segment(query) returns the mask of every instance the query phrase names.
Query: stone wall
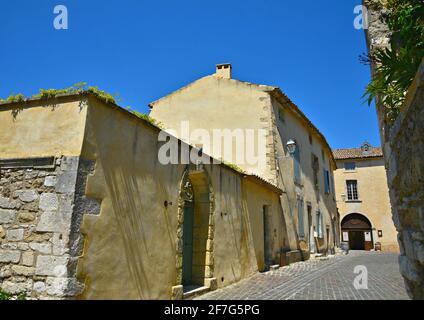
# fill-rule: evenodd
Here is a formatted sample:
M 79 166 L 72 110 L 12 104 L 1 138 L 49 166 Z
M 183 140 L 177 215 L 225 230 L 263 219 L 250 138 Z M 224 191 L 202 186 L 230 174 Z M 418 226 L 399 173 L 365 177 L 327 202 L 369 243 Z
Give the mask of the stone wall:
M 99 204 L 95 201 L 85 199 L 84 194 L 86 177 L 89 171 L 90 165 L 76 157 L 66 157 L 56 158 L 47 158 L 8 160 L 0 160 L 0 287 L 2 291 L 15 295 L 23 294 L 28 298 L 47 299 L 52 298 L 57 299 L 71 297 L 82 291 L 83 285 L 78 282 L 75 277 L 76 260 L 81 253 L 81 237 L 79 231 L 80 217 L 85 211 L 98 212 Z
M 394 223 L 398 233 L 398 240 L 401 254 L 399 258 L 400 270 L 404 278 L 409 295 L 415 299 L 424 299 L 424 194 L 423 190 L 424 180 L 424 164 L 423 160 L 424 148 L 424 61 L 420 67 L 413 83 L 408 92 L 407 98 L 398 117 L 393 125 L 389 126 L 386 120 L 381 103 L 377 99 L 377 110 L 386 168 Z M 368 27 L 366 34 L 369 51 L 372 53 L 375 48 L 389 45 L 389 31 L 382 19 L 385 13 L 385 9 L 377 9 L 372 5 L 376 0 L 363 0 L 368 9 Z M 373 74 L 376 65 L 372 65 L 371 70 Z
M 416 299 L 424 299 L 424 178 L 424 163 L 423 159 L 424 149 L 424 61 L 420 67 L 414 82 L 409 91 L 407 100 L 400 115 L 395 122 L 388 135 L 385 144 L 385 155 L 388 168 L 388 181 L 391 194 L 391 199 L 393 210 L 393 218 L 398 234 L 398 241 L 400 246 L 401 254 L 399 259 L 401 272 L 405 280 L 409 294 Z

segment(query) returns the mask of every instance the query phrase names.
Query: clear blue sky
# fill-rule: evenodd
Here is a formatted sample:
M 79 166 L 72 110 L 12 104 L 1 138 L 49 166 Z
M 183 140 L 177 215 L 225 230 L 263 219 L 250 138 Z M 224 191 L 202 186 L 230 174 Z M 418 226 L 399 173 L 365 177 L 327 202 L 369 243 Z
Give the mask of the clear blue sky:
M 358 55 L 366 51 L 364 32 L 353 27 L 354 9 L 362 0 L 297 1 L 275 0 L 119 0 L 38 0 L 1 1 L 0 8 L 0 97 L 6 97 L 11 93 L 34 94 L 41 88 L 61 88 L 83 81 L 113 93 L 118 92 L 122 98 L 120 104 L 144 112 L 148 111 L 147 104 L 200 77 L 213 73 L 216 63 L 231 62 L 233 66 L 233 77 L 240 80 L 278 86 L 294 101 L 324 134 L 333 148 L 354 147 L 367 140 L 374 145 L 380 145 L 375 110 L 362 103 L 361 95 L 369 79 L 369 68 L 358 63 Z M 53 26 L 53 7 L 59 4 L 66 5 L 69 12 L 69 30 L 55 30 Z

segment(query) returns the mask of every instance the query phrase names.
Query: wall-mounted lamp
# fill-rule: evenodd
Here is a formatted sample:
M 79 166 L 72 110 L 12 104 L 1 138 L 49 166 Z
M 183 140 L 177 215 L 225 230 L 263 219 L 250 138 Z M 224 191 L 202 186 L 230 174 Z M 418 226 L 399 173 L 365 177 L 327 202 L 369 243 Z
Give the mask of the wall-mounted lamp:
M 288 140 L 286 144 L 287 150 L 289 153 L 289 154 L 293 155 L 295 153 L 296 149 L 296 142 L 294 140 L 290 139 L 291 140 Z

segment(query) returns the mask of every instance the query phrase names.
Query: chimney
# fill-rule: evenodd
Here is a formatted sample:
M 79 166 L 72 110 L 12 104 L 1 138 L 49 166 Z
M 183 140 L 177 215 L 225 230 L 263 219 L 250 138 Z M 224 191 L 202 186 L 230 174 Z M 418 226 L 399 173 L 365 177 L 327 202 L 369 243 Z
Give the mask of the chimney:
M 232 73 L 232 67 L 230 63 L 226 63 L 222 64 L 217 64 L 216 67 L 216 71 L 215 75 L 220 78 L 231 79 Z

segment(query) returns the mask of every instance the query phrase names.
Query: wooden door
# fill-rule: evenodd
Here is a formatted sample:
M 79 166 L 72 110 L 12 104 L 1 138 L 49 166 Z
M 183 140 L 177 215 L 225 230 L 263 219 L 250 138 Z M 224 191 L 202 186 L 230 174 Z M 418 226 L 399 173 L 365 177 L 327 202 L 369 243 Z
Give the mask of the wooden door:
M 184 210 L 183 238 L 183 258 L 182 281 L 183 285 L 192 285 L 192 271 L 193 249 L 193 235 L 194 213 L 194 203 L 186 201 L 185 203 Z

